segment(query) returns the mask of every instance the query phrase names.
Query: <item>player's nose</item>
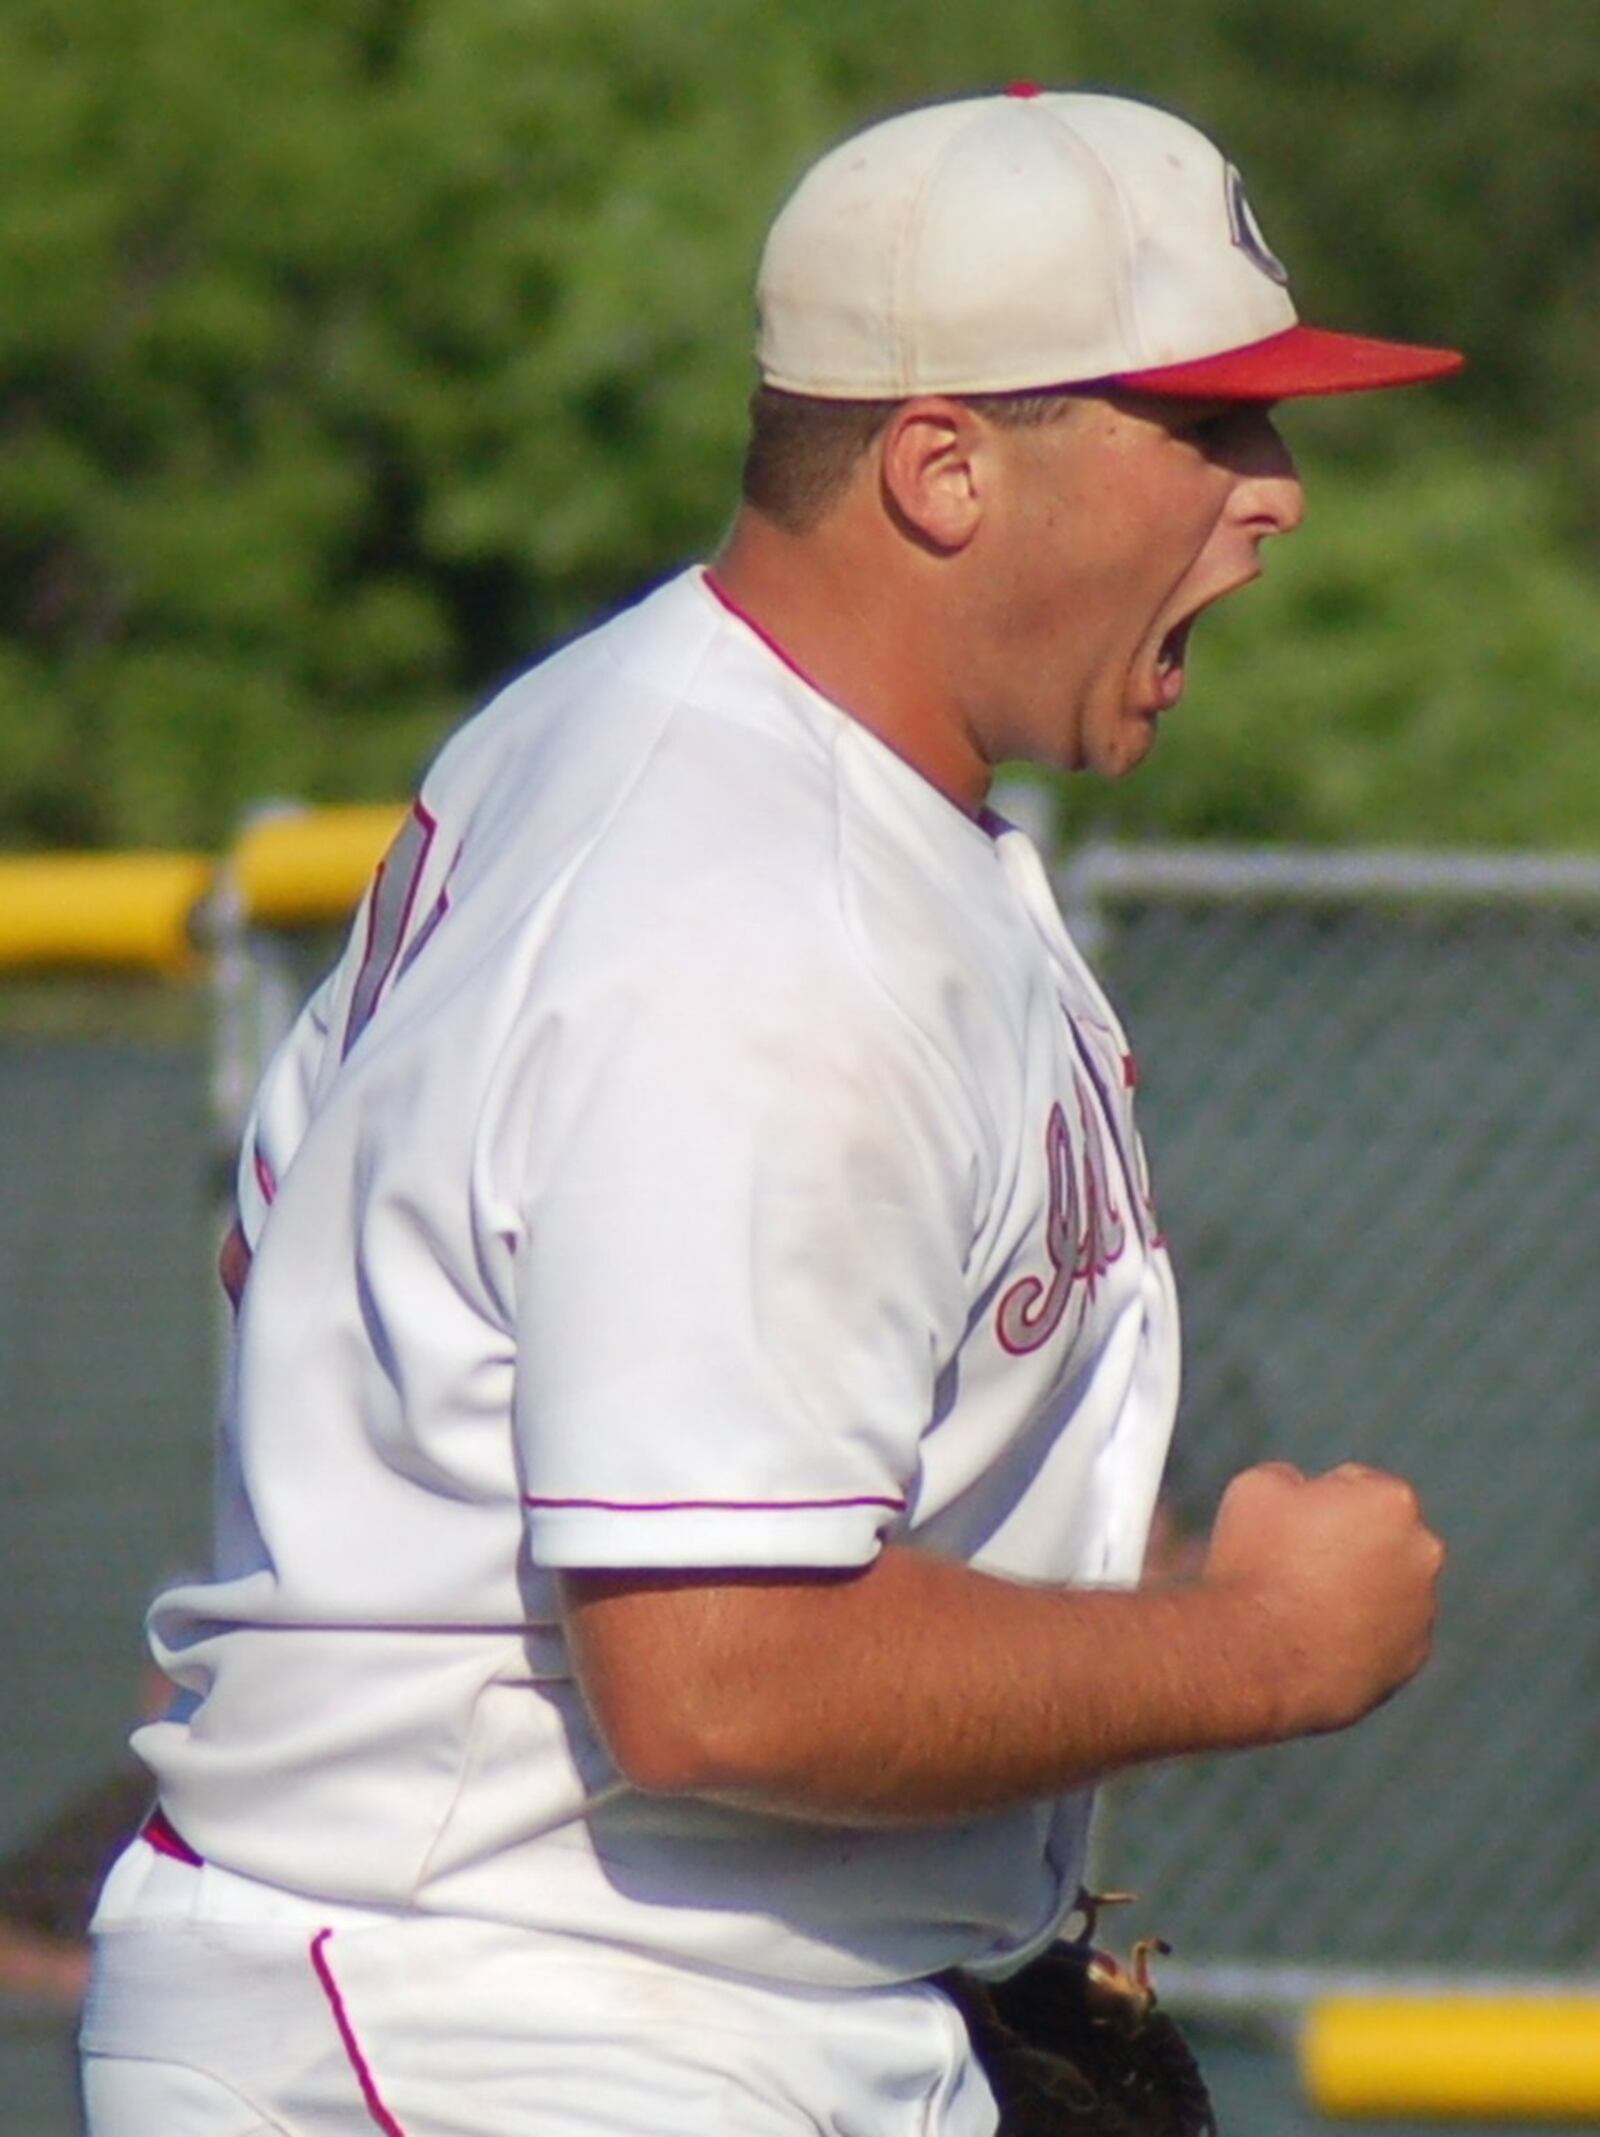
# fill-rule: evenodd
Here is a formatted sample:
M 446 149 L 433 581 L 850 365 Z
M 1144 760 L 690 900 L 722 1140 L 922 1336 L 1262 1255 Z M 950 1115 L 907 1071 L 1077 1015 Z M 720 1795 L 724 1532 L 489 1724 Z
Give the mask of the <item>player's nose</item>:
M 1234 498 L 1235 510 L 1258 536 L 1291 533 L 1303 523 L 1305 503 L 1303 486 L 1294 457 L 1271 418 L 1262 410 L 1251 430 L 1248 446 L 1241 457 L 1239 487 Z

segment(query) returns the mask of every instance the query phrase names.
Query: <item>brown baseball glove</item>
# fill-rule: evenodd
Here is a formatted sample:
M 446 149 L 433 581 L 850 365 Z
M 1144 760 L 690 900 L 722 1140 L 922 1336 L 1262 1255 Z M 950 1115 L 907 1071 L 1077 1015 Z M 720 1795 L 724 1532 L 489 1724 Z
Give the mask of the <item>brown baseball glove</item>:
M 1149 1954 L 1170 1948 L 1157 1938 L 1135 1944 L 1131 1968 L 1091 1944 L 1100 1907 L 1129 1898 L 1128 1894 L 1084 1895 L 1077 1902 L 1086 1924 L 1080 1940 L 1055 1946 L 1007 1981 L 984 1982 L 957 1970 L 934 1978 L 960 2010 L 1000 2110 L 999 2137 L 1217 2137 L 1218 2127 L 1207 2087 L 1191 2049 L 1170 2015 L 1159 2009 L 1149 1975 Z

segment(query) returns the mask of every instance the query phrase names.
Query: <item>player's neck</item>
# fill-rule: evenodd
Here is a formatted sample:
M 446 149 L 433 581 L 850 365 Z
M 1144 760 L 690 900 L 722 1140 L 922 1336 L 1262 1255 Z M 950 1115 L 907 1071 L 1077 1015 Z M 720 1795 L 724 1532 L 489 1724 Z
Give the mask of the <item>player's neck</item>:
M 744 510 L 710 568 L 718 591 L 814 688 L 885 743 L 962 810 L 976 817 L 983 808 L 992 773 L 958 716 L 943 674 L 938 633 L 924 628 L 915 603 L 870 543 L 833 524 L 825 535 L 792 535 L 758 513 Z

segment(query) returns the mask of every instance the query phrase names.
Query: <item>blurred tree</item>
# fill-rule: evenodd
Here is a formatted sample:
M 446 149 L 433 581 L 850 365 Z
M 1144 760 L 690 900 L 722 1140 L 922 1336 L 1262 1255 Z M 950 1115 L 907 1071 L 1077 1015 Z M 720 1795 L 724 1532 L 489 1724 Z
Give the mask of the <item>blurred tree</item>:
M 319 799 L 402 791 L 442 730 L 509 670 L 714 542 L 733 498 L 748 371 L 749 278 L 762 227 L 791 179 L 824 141 L 897 104 L 1027 77 L 1124 88 L 1185 110 L 1226 138 L 1317 316 L 1466 343 L 1475 369 L 1440 395 L 1508 458 L 1543 556 L 1552 645 L 1592 647 L 1593 585 L 1560 544 L 1592 502 L 1600 449 L 1588 372 L 1600 172 L 1589 143 L 1600 56 L 1589 0 L 1545 0 L 1534 25 L 1479 0 L 1394 0 L 1382 11 L 1282 0 L 997 0 L 930 11 L 918 0 L 813 0 L 804 13 L 727 0 L 674 11 L 644 0 L 259 0 L 197 11 L 184 0 L 8 0 L 0 32 L 0 710 L 0 842 L 215 842 L 249 801 L 286 790 Z M 1318 451 L 1349 474 L 1369 543 L 1401 553 L 1424 505 L 1411 450 L 1427 417 L 1409 395 L 1330 416 Z M 1487 523 L 1449 582 L 1488 642 L 1510 592 Z M 1420 591 L 1400 635 L 1443 639 L 1395 672 L 1451 673 L 1460 622 Z M 1564 838 L 1592 836 L 1600 805 L 1554 774 L 1550 821 Z M 1488 474 L 1464 496 L 1458 457 L 1440 448 L 1438 512 L 1487 510 Z M 1333 784 L 1316 816 L 1329 836 L 1367 835 Z M 1262 813 L 1210 792 L 1200 816 L 1221 826 Z M 1528 710 L 1530 757 L 1543 762 L 1544 693 Z M 1347 651 L 1381 619 L 1349 612 Z

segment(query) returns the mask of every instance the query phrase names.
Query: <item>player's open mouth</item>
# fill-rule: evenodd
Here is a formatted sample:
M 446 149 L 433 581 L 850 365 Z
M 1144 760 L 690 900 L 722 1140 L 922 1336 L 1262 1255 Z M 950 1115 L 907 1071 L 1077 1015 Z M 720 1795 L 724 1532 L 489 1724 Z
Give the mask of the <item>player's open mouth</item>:
M 1156 668 L 1163 709 L 1170 708 L 1180 697 L 1184 686 L 1187 645 L 1194 620 L 1192 615 L 1170 629 L 1161 641 L 1157 655 Z

